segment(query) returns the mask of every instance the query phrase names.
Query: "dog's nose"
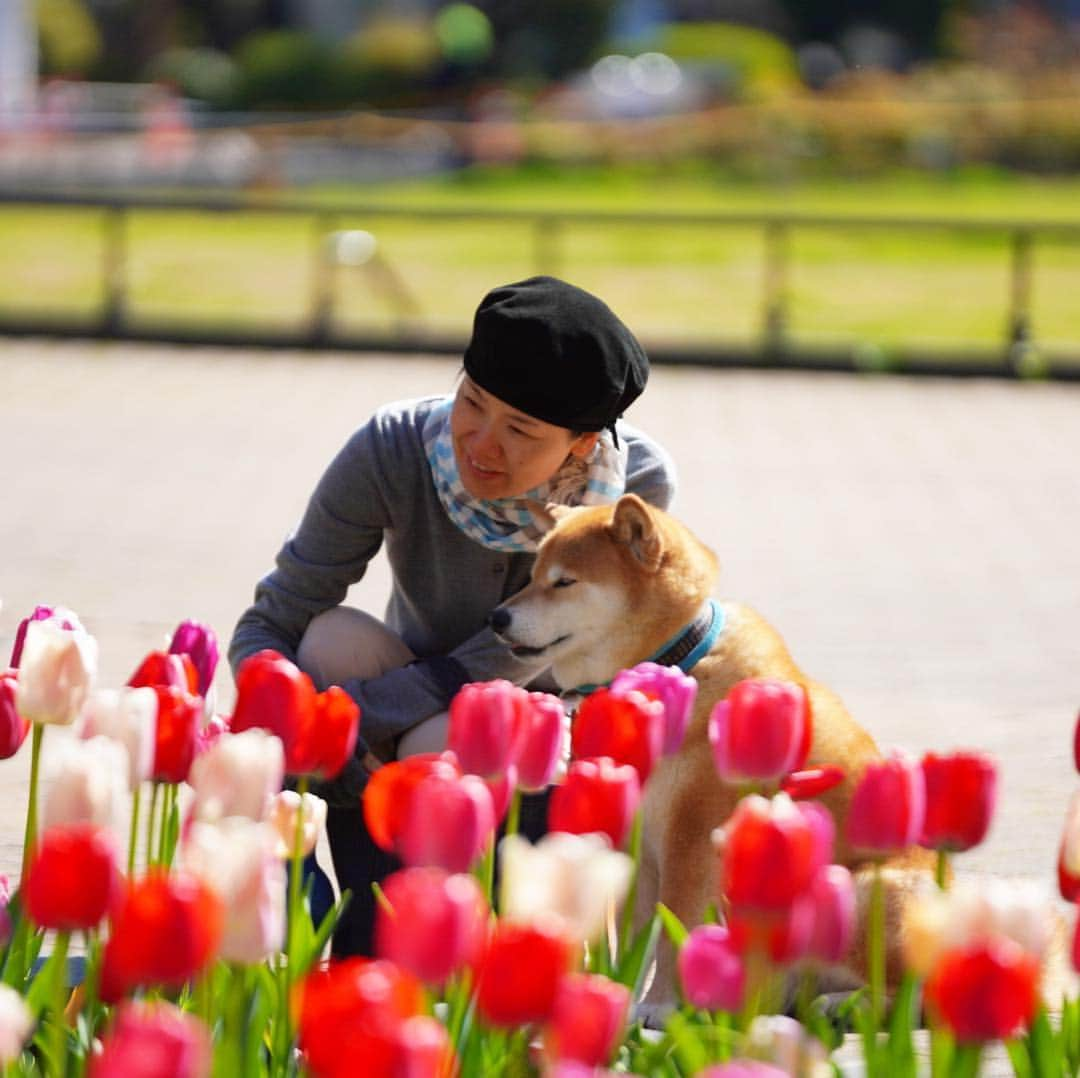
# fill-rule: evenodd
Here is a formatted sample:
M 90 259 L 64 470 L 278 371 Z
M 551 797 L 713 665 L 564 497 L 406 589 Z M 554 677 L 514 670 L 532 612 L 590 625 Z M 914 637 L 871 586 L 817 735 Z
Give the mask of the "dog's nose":
M 509 625 L 511 621 L 511 613 L 504 607 L 497 607 L 489 616 L 488 621 L 491 628 L 496 632 L 504 631 Z

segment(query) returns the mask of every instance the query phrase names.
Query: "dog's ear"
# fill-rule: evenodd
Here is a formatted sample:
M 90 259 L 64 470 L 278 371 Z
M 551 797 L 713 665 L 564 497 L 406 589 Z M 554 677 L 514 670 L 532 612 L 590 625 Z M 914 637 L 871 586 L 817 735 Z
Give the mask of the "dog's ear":
M 635 494 L 624 494 L 616 503 L 611 527 L 611 533 L 616 542 L 627 546 L 635 559 L 651 572 L 659 570 L 663 554 L 663 539 L 646 503 Z

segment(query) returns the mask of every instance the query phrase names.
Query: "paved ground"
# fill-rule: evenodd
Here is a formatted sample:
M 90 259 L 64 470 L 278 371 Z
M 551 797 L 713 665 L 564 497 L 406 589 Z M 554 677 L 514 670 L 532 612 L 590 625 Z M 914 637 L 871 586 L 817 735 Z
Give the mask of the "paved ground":
M 960 863 L 979 872 L 1036 874 L 1050 880 L 1066 799 L 1080 784 L 1071 763 L 1072 731 L 1080 696 L 1080 387 L 781 373 L 742 373 L 663 368 L 631 415 L 670 447 L 682 470 L 678 512 L 718 551 L 724 568 L 721 594 L 753 602 L 782 629 L 804 668 L 832 684 L 882 743 L 923 751 L 976 745 L 997 755 L 1003 772 L 1000 811 L 988 842 Z M 0 340 L 0 598 L 0 656 L 8 656 L 17 620 L 37 602 L 64 603 L 78 612 L 101 643 L 101 683 L 117 686 L 184 616 L 209 621 L 225 639 L 329 457 L 378 402 L 451 387 L 457 364 L 447 359 L 276 353 Z M 0 873 L 18 871 L 29 747 L 0 766 Z M 387 577 L 381 564 L 354 590 L 353 601 L 380 607 Z M 232 686 L 224 670 L 217 686 L 223 711 L 231 706 Z

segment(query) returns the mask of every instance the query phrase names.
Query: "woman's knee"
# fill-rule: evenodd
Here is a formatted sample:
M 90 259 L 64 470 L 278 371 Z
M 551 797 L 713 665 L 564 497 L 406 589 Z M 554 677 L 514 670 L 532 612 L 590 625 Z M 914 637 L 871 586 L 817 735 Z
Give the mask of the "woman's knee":
M 311 676 L 320 691 L 333 684 L 341 684 L 352 678 L 372 678 L 405 665 L 416 657 L 403 641 L 380 621 L 366 612 L 349 607 L 339 606 L 326 611 L 311 620 L 301 640 L 297 653 L 298 666 Z

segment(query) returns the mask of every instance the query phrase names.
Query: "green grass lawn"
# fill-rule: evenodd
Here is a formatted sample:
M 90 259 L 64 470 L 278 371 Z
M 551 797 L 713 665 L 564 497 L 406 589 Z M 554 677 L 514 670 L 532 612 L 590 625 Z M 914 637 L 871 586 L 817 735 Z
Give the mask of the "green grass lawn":
M 663 173 L 653 170 L 485 171 L 376 187 L 333 187 L 281 194 L 291 201 L 350 208 L 335 226 L 370 229 L 378 238 L 379 262 L 366 268 L 338 267 L 334 274 L 335 325 L 347 332 L 390 333 L 402 325 L 435 333 L 465 335 L 478 298 L 492 285 L 540 271 L 560 274 L 604 296 L 649 343 L 746 346 L 758 340 L 763 322 L 764 240 L 761 228 L 745 224 L 576 223 L 555 229 L 529 221 L 433 219 L 381 216 L 379 207 L 532 211 L 762 213 L 785 211 L 839 216 L 910 217 L 986 221 L 1080 221 L 1080 180 L 1023 178 L 984 172 L 944 178 L 917 176 L 788 184 L 724 180 L 700 167 Z M 947 352 L 1002 347 L 1008 306 L 1010 253 L 1005 229 L 973 234 L 953 229 L 814 227 L 791 232 L 786 286 L 788 332 L 796 345 Z M 128 220 L 126 275 L 131 319 L 282 329 L 300 328 L 311 309 L 318 247 L 311 219 L 274 214 L 139 211 Z M 0 311 L 90 318 L 102 302 L 102 211 L 0 206 Z M 1036 338 L 1051 356 L 1080 356 L 1080 242 L 1050 240 L 1035 244 L 1032 313 Z

